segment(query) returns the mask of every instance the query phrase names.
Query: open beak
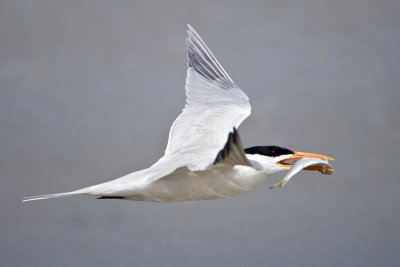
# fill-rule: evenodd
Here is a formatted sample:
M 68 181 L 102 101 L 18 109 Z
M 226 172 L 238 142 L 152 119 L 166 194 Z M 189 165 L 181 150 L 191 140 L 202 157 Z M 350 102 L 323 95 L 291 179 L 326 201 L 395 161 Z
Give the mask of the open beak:
M 304 158 L 308 158 L 321 159 L 328 161 L 333 161 L 334 159 L 328 156 L 318 154 L 303 152 L 295 152 L 293 155 L 285 159 L 278 162 L 279 165 L 286 168 L 290 169 L 296 161 Z M 335 170 L 331 167 L 327 168 L 321 165 L 315 165 L 304 168 L 304 170 L 314 171 L 318 171 L 324 174 L 331 175 L 334 171 Z

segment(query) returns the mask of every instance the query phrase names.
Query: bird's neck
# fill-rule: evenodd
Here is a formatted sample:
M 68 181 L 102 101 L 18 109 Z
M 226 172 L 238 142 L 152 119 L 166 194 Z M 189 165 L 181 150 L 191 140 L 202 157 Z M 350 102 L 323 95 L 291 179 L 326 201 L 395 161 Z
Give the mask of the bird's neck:
M 270 157 L 262 156 L 264 155 L 252 154 L 246 154 L 246 158 L 247 157 L 249 161 L 256 170 L 265 172 L 269 174 L 275 173 L 276 172 L 280 170 L 273 167 L 277 165 L 273 163 Z

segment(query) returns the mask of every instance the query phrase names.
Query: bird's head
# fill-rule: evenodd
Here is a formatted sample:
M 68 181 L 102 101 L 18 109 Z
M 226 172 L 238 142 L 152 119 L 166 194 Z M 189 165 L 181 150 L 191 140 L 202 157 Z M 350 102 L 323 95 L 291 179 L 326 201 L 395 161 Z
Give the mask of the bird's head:
M 277 172 L 291 169 L 291 168 L 296 161 L 305 158 L 313 158 L 327 160 L 325 161 L 333 160 L 333 158 L 324 155 L 304 152 L 299 152 L 293 151 L 289 149 L 277 146 L 256 146 L 254 147 L 246 148 L 245 151 L 247 157 L 250 161 L 257 169 L 261 169 L 266 171 L 270 174 Z M 320 165 L 305 167 L 304 170 L 314 171 L 318 171 L 324 174 L 332 174 L 334 170 L 330 167 L 327 168 Z

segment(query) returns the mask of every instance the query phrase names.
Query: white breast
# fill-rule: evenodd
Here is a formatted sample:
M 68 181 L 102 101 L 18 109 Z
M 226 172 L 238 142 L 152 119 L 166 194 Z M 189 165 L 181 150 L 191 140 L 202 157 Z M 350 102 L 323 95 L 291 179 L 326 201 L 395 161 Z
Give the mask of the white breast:
M 191 172 L 186 168 L 181 168 L 175 171 L 171 174 L 149 185 L 138 193 L 128 199 L 137 200 L 159 202 L 168 202 L 213 199 L 234 196 L 243 192 L 250 190 L 262 181 L 266 179 L 268 175 L 261 171 L 258 171 L 251 167 L 238 165 L 232 166 L 219 165 L 204 171 Z

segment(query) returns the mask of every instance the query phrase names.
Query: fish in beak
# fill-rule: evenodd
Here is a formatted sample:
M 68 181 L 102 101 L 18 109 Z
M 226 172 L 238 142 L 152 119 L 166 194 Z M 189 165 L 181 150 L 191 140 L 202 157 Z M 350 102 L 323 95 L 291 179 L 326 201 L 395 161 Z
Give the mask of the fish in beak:
M 331 157 L 319 154 L 304 152 L 294 152 L 294 154 L 285 159 L 282 160 L 278 162 L 279 165 L 286 168 L 291 169 L 294 163 L 301 159 L 309 158 L 310 159 L 321 159 L 327 161 L 331 161 L 335 160 Z M 315 165 L 311 165 L 309 166 L 304 168 L 304 170 L 313 171 L 318 171 L 322 173 L 322 174 L 331 175 L 334 171 L 334 170 L 331 166 Z
M 278 162 L 279 165 L 286 168 L 290 170 L 286 176 L 281 180 L 269 188 L 271 189 L 277 187 L 282 187 L 286 185 L 292 176 L 293 177 L 297 173 L 304 169 L 310 171 L 318 171 L 323 174 L 330 175 L 334 172 L 333 166 L 327 161 L 333 161 L 334 159 L 330 157 L 323 155 L 311 153 L 301 152 L 296 152 L 287 158 L 282 160 Z

